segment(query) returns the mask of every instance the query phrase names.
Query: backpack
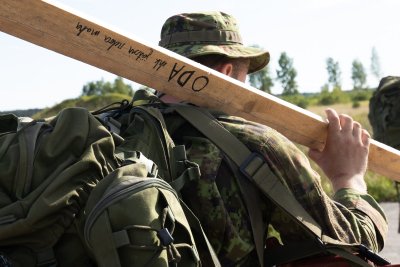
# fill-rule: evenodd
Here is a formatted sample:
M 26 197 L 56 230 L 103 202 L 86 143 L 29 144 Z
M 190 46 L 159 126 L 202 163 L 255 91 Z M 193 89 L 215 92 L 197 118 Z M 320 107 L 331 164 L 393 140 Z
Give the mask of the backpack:
M 369 104 L 369 112 L 368 117 L 372 127 L 374 139 L 395 148 L 400 148 L 400 77 L 392 76 L 387 76 L 381 80 L 377 89 L 371 98 Z
M 180 201 L 175 191 L 157 175 L 158 171 L 157 166 L 138 151 L 128 150 L 123 138 L 107 130 L 99 119 L 83 108 L 69 108 L 62 111 L 54 118 L 46 120 L 35 120 L 19 118 L 13 115 L 0 116 L 0 167 L 2 171 L 0 179 L 0 266 L 146 266 L 183 266 L 200 266 L 203 262 L 200 262 L 196 245 L 197 243 L 209 253 L 204 257 L 204 263 L 208 266 L 219 266 L 217 261 L 197 219 Z M 187 163 L 177 168 L 184 173 L 198 174 L 198 167 L 194 164 Z M 153 146 L 154 154 L 158 154 L 160 150 L 157 146 Z M 191 228 L 196 229 L 196 243 Z M 184 150 L 179 156 L 184 159 Z M 115 149 L 120 145 L 121 150 Z
M 58 266 L 73 266 L 68 264 L 72 259 L 80 258 L 84 251 L 74 226 L 75 218 L 79 218 L 89 196 L 96 183 L 119 166 L 119 161 L 114 154 L 114 142 L 112 137 L 99 121 L 86 110 L 79 108 L 70 108 L 62 111 L 54 118 L 48 121 L 25 118 L 19 118 L 11 114 L 0 116 L 0 257 L 5 267 L 7 262 L 13 266 L 49 266 L 57 263 L 57 258 L 62 257 L 66 261 L 58 262 Z M 73 253 L 60 242 L 61 238 L 76 248 Z M 85 262 L 89 259 L 82 257 L 81 262 Z
M 116 148 L 116 154 L 120 157 L 126 160 L 135 160 L 136 151 L 139 151 L 142 156 L 151 160 L 157 168 L 158 177 L 162 177 L 162 181 L 157 181 L 170 189 L 166 191 L 175 192 L 175 198 L 179 198 L 181 190 L 187 182 L 199 179 L 200 174 L 198 165 L 186 159 L 185 147 L 182 145 L 175 145 L 168 133 L 165 126 L 165 122 L 161 112 L 157 108 L 140 106 L 133 107 L 125 102 L 121 102 L 120 106 L 116 108 L 112 108 L 102 109 L 94 113 L 110 131 L 120 136 L 123 140 Z M 177 241 L 183 239 L 178 236 L 186 236 L 185 242 L 191 246 L 193 251 L 190 258 L 192 261 L 197 259 L 196 265 L 190 264 L 183 262 L 182 266 L 191 265 L 196 266 L 200 264 L 206 266 L 219 266 L 220 264 L 205 234 L 199 221 L 189 208 L 180 200 L 178 201 L 174 200 L 170 205 L 169 211 L 179 211 L 181 218 L 177 217 L 176 220 L 182 226 L 176 228 L 177 236 Z M 154 267 L 155 262 L 144 255 L 143 263 L 147 263 Z M 166 259 L 173 260 L 171 252 Z M 150 165 L 145 163 L 149 170 L 153 169 Z M 153 207 L 155 203 L 150 203 L 148 206 Z M 169 200 L 174 199 L 170 193 Z M 159 199 L 156 194 L 152 198 Z M 161 238 L 157 243 L 162 243 Z M 182 210 L 184 214 L 180 214 Z M 171 246 L 175 249 L 176 246 Z
M 216 197 L 215 203 L 208 203 L 201 212 L 195 211 L 195 215 L 209 216 L 208 205 L 218 205 L 217 209 L 225 213 L 225 206 L 222 200 L 218 197 L 221 193 L 214 182 L 206 184 L 199 179 L 198 167 L 194 168 L 186 167 L 187 171 L 182 173 L 182 167 L 191 162 L 181 156 L 186 154 L 184 145 L 174 145 L 171 135 L 177 133 L 179 134 L 182 124 L 186 124 L 186 120 L 181 117 L 176 115 L 173 111 L 169 112 L 168 107 L 159 101 L 158 98 L 144 90 L 136 92 L 129 108 L 122 104 L 114 109 L 109 109 L 104 113 L 102 110 L 94 113 L 101 119 L 110 130 L 119 133 L 125 140 L 124 144 L 117 147 L 117 151 L 122 151 L 139 150 L 147 157 L 152 159 L 159 168 L 160 174 L 182 197 L 186 203 L 188 194 L 191 200 L 196 201 L 203 201 L 197 194 L 192 194 L 191 190 L 201 183 L 203 189 Z M 223 240 L 231 245 L 231 251 L 228 251 L 232 263 L 253 251 L 253 246 L 248 246 L 243 249 L 239 249 L 238 244 L 241 245 L 241 239 L 236 237 Z M 199 247 L 200 257 L 204 262 L 203 254 L 207 254 L 208 249 L 203 246 Z M 163 147 L 162 151 L 154 154 L 153 146 L 158 147 Z M 206 225 L 208 232 L 212 225 Z M 169 163 L 166 163 L 166 159 L 169 159 Z M 247 233 L 250 237 L 252 233 Z
M 262 157 L 252 152 L 240 141 L 223 127 L 216 118 L 224 116 L 216 112 L 212 114 L 206 110 L 189 105 L 171 104 L 164 104 L 145 92 L 138 92 L 134 97 L 129 114 L 130 122 L 139 113 L 146 113 L 152 116 L 136 120 L 143 125 L 155 119 L 161 122 L 163 117 L 168 123 L 168 128 L 164 123 L 158 124 L 163 126 L 151 130 L 152 134 L 145 134 L 151 141 L 153 136 L 167 136 L 181 133 L 182 125 L 191 124 L 191 131 L 195 131 L 209 139 L 221 149 L 226 157 L 235 175 L 250 218 L 256 253 L 254 257 L 267 266 L 300 259 L 313 255 L 324 254 L 338 255 L 360 266 L 371 266 L 363 259 L 353 254 L 359 254 L 364 258 L 386 264 L 386 261 L 362 246 L 341 243 L 321 234 L 321 228 L 291 195 L 289 191 L 281 183 L 274 172 L 269 167 L 269 163 Z M 280 248 L 267 254 L 268 261 L 264 259 L 264 249 L 265 225 L 262 224 L 261 211 L 257 208 L 257 204 L 260 199 L 260 192 L 255 190 L 251 184 L 256 184 L 262 194 L 271 200 L 279 207 L 286 211 L 288 215 L 301 225 L 310 236 L 311 241 L 302 248 Z M 187 178 L 181 180 L 176 188 L 178 192 L 185 193 L 187 184 L 193 185 L 198 180 Z M 119 114 L 118 108 L 111 118 L 123 123 L 117 124 L 117 129 L 125 129 L 126 116 Z M 214 195 L 219 195 L 218 188 L 211 185 L 207 190 L 217 190 Z M 115 127 L 116 123 L 111 123 L 110 128 Z M 207 213 L 208 209 L 199 212 Z M 223 240 L 228 243 L 233 240 Z M 124 137 L 124 130 L 120 133 Z M 240 254 L 241 251 L 234 251 Z M 139 106 L 134 105 L 139 102 Z M 264 179 L 266 175 L 269 179 Z M 214 199 L 214 203 L 219 202 Z
M 156 177 L 149 177 L 146 164 L 140 163 L 128 164 L 116 170 L 98 183 L 89 197 L 85 212 L 83 231 L 84 238 L 99 267 L 114 266 L 200 266 L 200 260 L 190 227 L 176 193 L 166 181 Z

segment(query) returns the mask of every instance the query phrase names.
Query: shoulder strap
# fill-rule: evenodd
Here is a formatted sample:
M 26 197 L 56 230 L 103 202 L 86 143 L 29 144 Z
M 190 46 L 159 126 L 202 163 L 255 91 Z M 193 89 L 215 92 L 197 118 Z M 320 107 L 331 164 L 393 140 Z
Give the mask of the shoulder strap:
M 281 182 L 276 175 L 271 169 L 263 156 L 252 152 L 245 145 L 226 129 L 206 110 L 191 106 L 183 105 L 177 105 L 173 108 L 183 117 L 218 146 L 239 168 L 242 173 L 263 192 L 263 194 L 272 200 L 275 204 L 283 209 L 310 233 L 315 236 L 317 242 L 312 246 L 312 250 L 319 252 L 330 252 L 341 256 L 362 266 L 370 266 L 368 263 L 356 256 L 350 251 L 359 245 L 346 244 L 333 239 L 323 234 L 320 226 L 300 204 L 291 193 Z M 263 257 L 259 255 L 259 259 Z M 259 248 L 256 252 L 259 253 Z M 257 246 L 257 241 L 255 240 Z
M 240 157 L 245 154 L 235 152 L 236 146 L 232 146 L 230 140 L 232 137 L 236 139 L 233 135 L 228 132 L 223 126 L 208 113 L 203 113 L 201 110 L 194 107 L 183 105 L 178 105 L 173 108 L 183 117 L 188 121 L 192 123 L 195 127 L 212 141 L 230 158 L 234 165 L 238 165 L 238 162 L 243 161 L 245 158 Z M 236 173 L 235 177 L 238 177 L 238 184 L 246 205 L 249 216 L 253 234 L 253 238 L 259 262 L 264 262 L 264 234 L 265 230 L 262 218 L 262 214 L 257 204 L 260 200 L 256 188 L 250 185 L 250 180 L 240 179 L 241 175 Z M 231 168 L 236 172 L 240 172 L 238 168 Z M 228 133 L 221 134 L 221 131 L 225 131 Z M 225 144 L 221 148 L 220 144 Z M 230 155 L 236 155 L 233 157 Z M 232 162 L 229 162 L 232 166 Z

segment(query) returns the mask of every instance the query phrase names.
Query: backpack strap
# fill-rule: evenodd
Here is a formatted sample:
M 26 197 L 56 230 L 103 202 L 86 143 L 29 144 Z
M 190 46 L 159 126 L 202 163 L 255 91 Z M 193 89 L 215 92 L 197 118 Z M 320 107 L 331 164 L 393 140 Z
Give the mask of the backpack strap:
M 24 185 L 23 187 L 17 186 L 15 187 L 20 189 L 16 193 L 16 197 L 23 198 L 30 189 L 32 180 L 33 168 L 36 143 L 40 130 L 44 124 L 38 121 L 32 121 L 17 131 L 20 146 L 19 165 L 17 172 L 17 179 L 15 179 L 15 184 Z
M 178 105 L 173 107 L 177 112 L 205 135 L 222 149 L 233 162 L 229 161 L 228 164 L 237 166 L 239 162 L 245 160 L 240 156 L 245 154 L 235 152 L 236 147 L 230 145 L 232 144 L 229 139 L 234 136 L 229 133 L 218 121 L 213 118 L 211 114 L 201 112 L 201 110 L 194 107 L 183 105 Z M 240 190 L 244 199 L 247 209 L 249 215 L 253 238 L 259 262 L 264 262 L 264 237 L 265 230 L 262 218 L 262 213 L 258 206 L 260 199 L 255 187 L 252 186 L 250 180 L 241 179 L 242 175 L 240 175 L 238 167 L 231 169 L 235 172 Z M 229 134 L 220 134 L 220 131 L 225 131 Z M 233 158 L 229 155 L 235 155 L 241 158 Z M 224 147 L 222 148 L 218 145 L 224 142 Z M 218 124 L 218 126 L 213 126 L 214 124 Z M 204 133 L 205 130 L 208 133 Z
M 181 174 L 169 183 L 174 190 L 179 194 L 181 190 L 187 182 L 194 180 L 198 180 L 201 176 L 199 166 L 195 163 L 187 160 L 185 146 L 183 145 L 178 145 L 173 148 L 174 161 L 176 165 L 177 174 Z
M 238 139 L 221 125 L 208 111 L 191 106 L 183 105 L 177 105 L 173 107 L 177 112 L 213 142 L 237 165 L 244 176 L 258 187 L 262 192 L 266 196 L 285 211 L 299 223 L 308 232 L 314 237 L 314 241 L 310 246 L 305 246 L 308 253 L 315 254 L 329 252 L 343 257 L 361 266 L 371 266 L 366 262 L 352 253 L 356 251 L 361 253 L 371 261 L 378 255 L 367 249 L 367 253 L 364 253 L 366 248 L 357 244 L 347 244 L 333 239 L 323 234 L 320 226 L 301 205 L 287 188 L 282 183 L 266 162 L 268 159 L 257 153 L 252 152 Z M 294 249 L 289 249 L 284 253 L 280 252 L 275 254 L 284 255 L 285 259 L 290 258 L 290 251 L 299 252 L 303 248 L 302 244 Z M 267 259 L 269 264 L 276 264 L 281 262 L 271 262 Z M 242 191 L 243 196 L 249 195 Z M 253 235 L 260 235 L 256 231 Z M 259 255 L 259 259 L 264 257 Z M 259 248 L 256 252 L 259 254 Z M 257 246 L 258 241 L 255 240 Z M 284 259 L 276 259 L 281 261 Z
M 205 254 L 206 259 L 202 259 L 206 262 L 202 262 L 202 265 L 207 266 L 221 267 L 221 265 L 216 254 L 207 237 L 202 227 L 200 222 L 196 216 L 182 200 L 180 200 L 182 207 L 191 228 L 193 232 L 195 241 L 198 247 L 199 246 L 205 248 L 209 253 Z

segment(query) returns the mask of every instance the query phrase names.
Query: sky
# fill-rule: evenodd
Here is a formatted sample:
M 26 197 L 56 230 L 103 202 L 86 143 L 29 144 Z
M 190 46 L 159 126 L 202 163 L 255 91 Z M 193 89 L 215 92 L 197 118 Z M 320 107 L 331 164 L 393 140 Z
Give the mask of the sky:
M 400 10 L 400 1 L 396 0 L 250 0 L 243 1 L 231 0 L 142 0 L 135 1 L 109 0 L 48 0 L 48 2 L 60 4 L 75 13 L 126 35 L 131 38 L 153 44 L 158 44 L 161 26 L 168 17 L 178 13 L 189 12 L 219 10 L 230 14 L 237 18 L 245 45 L 257 45 L 269 51 L 271 56 L 270 69 L 272 77 L 276 77 L 279 56 L 284 51 L 293 60 L 293 64 L 298 74 L 296 78 L 300 92 L 318 92 L 328 79 L 326 68 L 326 58 L 331 57 L 340 64 L 342 87 L 346 90 L 352 88 L 351 69 L 353 60 L 361 61 L 368 75 L 368 85 L 375 88 L 380 81 L 371 74 L 370 69 L 372 49 L 376 49 L 380 65 L 381 77 L 399 74 L 400 64 L 398 49 L 400 45 L 400 29 L 398 19 L 398 10 Z M 113 74 L 32 44 L 4 33 L 0 31 L 0 111 L 49 107 L 66 99 L 78 97 L 86 83 L 99 80 L 112 81 L 117 77 Z M 272 93 L 277 94 L 283 92 L 279 82 L 275 81 Z M 140 85 L 128 80 L 124 80 L 135 88 Z

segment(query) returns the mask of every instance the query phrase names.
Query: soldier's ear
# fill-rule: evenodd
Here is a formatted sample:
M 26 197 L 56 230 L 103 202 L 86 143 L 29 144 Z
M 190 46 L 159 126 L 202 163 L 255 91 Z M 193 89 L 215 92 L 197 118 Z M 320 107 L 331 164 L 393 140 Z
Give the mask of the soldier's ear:
M 221 63 L 223 64 L 219 64 L 216 68 L 216 70 L 228 76 L 232 76 L 233 72 L 233 64 L 231 63 Z

